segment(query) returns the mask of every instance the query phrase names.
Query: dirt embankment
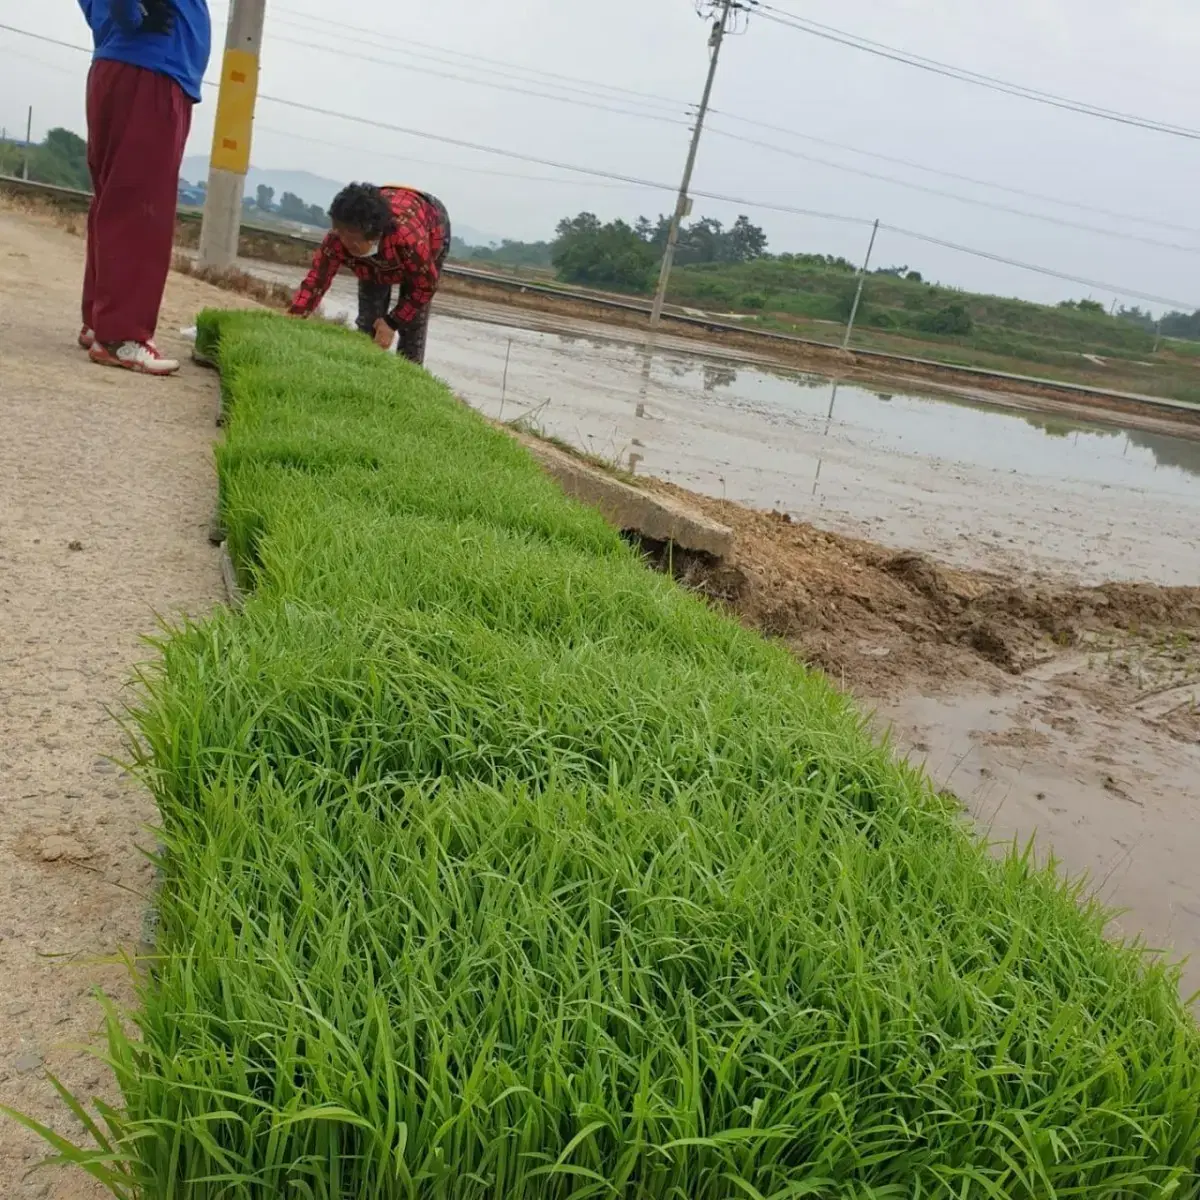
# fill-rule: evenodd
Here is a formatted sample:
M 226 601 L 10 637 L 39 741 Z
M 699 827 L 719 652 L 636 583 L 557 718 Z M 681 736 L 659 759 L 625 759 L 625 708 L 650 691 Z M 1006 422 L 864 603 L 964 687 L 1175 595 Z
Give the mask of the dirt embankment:
M 1189 685 L 1200 676 L 1200 588 L 1170 588 L 1123 582 L 1094 588 L 947 568 L 925 556 L 821 531 L 781 514 L 756 512 L 659 482 L 643 485 L 673 495 L 733 529 L 737 547 L 730 561 L 718 564 L 674 552 L 673 567 L 683 582 L 733 607 L 744 622 L 787 643 L 797 654 L 861 696 L 877 699 L 905 692 L 941 693 L 975 684 L 1003 691 L 1017 677 L 1075 652 L 1091 658 L 1096 696 L 1161 697 L 1159 708 L 1179 689 L 1179 709 L 1167 705 L 1159 717 L 1183 737 L 1200 737 Z

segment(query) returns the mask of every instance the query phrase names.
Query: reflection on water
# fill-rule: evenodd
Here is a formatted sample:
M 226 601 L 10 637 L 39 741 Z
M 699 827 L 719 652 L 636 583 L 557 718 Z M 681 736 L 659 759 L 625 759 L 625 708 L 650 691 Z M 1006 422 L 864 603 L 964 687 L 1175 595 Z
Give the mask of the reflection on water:
M 703 389 L 706 393 L 710 393 L 719 388 L 731 386 L 737 382 L 738 373 L 736 369 L 731 367 L 714 365 L 705 365 Z
M 1089 436 L 1124 439 L 1126 453 L 1129 447 L 1138 447 L 1151 453 L 1157 466 L 1175 468 L 1188 474 L 1200 475 L 1200 440 L 1178 438 L 1136 430 L 1123 430 L 1077 424 L 1034 416 L 1027 416 L 1023 418 L 1049 437 L 1066 438 L 1083 433 Z
M 955 397 L 927 398 L 874 391 L 818 376 L 709 364 L 664 355 L 655 362 L 655 378 L 676 387 L 695 388 L 725 405 L 760 410 L 773 409 L 826 433 L 831 422 L 864 432 L 878 448 L 1030 474 L 1169 492 L 1194 491 L 1193 476 L 1200 476 L 1200 441 L 1007 411 L 984 403 Z
M 669 348 L 648 354 L 646 344 L 613 341 L 594 336 L 556 333 L 443 317 L 432 327 L 430 366 L 476 403 L 499 403 L 506 381 L 515 401 L 534 411 L 576 412 L 573 420 L 603 422 L 623 411 L 635 419 L 660 402 L 683 427 L 694 410 L 698 437 L 703 435 L 713 408 L 751 415 L 782 431 L 793 428 L 805 450 L 822 459 L 827 441 L 923 462 L 931 473 L 956 466 L 1006 472 L 1035 481 L 1085 484 L 1197 499 L 1196 477 L 1200 475 L 1200 441 L 1088 424 L 1008 410 L 984 402 L 948 396 L 924 397 L 850 384 L 835 385 L 827 376 L 725 361 Z M 580 433 L 582 426 L 568 430 L 582 444 L 597 432 Z M 511 374 L 505 369 L 511 343 Z
M 1200 442 L 1196 441 L 1137 431 L 1131 431 L 1126 435 L 1130 443 L 1150 450 L 1159 465 L 1173 467 L 1195 475 L 1200 475 Z

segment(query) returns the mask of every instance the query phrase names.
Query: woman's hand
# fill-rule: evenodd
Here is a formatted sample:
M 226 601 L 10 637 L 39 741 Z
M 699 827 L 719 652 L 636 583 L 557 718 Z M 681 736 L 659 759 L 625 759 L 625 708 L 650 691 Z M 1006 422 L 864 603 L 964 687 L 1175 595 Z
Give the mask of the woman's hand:
M 395 332 L 385 319 L 381 318 L 376 321 L 374 328 L 374 341 L 379 348 L 386 351 L 390 350 L 395 337 Z

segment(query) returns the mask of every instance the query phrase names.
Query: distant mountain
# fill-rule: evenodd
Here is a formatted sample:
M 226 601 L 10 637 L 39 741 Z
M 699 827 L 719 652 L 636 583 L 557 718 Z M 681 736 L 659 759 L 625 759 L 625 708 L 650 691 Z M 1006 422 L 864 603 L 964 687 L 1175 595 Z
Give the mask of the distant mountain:
M 335 181 L 307 171 L 299 171 L 257 168 L 252 166 L 246 178 L 245 195 L 251 197 L 256 195 L 258 186 L 264 185 L 275 189 L 275 199 L 277 203 L 284 192 L 291 192 L 306 202 L 326 208 L 347 181 Z M 451 213 L 454 236 L 472 245 L 485 245 L 498 244 L 501 239 L 454 221 Z M 181 177 L 192 183 L 208 179 L 208 159 L 201 156 L 185 157 L 181 170 Z M 400 182 L 404 181 L 381 180 L 378 182 Z
M 245 195 L 253 197 L 259 185 L 275 188 L 276 201 L 286 191 L 298 195 L 308 203 L 326 207 L 344 184 L 328 179 L 307 171 L 275 170 L 265 170 L 251 166 L 246 180 Z M 181 170 L 182 177 L 192 182 L 208 179 L 208 159 L 199 156 L 184 158 Z

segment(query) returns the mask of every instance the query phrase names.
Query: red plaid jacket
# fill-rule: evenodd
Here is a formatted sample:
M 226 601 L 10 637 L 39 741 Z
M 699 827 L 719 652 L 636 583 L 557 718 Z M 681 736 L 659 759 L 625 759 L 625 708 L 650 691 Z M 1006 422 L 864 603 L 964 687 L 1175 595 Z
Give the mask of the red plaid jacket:
M 349 256 L 339 238 L 332 232 L 326 236 L 314 256 L 312 267 L 296 294 L 289 311 L 293 314 L 307 316 L 315 311 L 340 269 L 347 267 L 360 279 L 388 285 L 399 285 L 398 303 L 389 320 L 396 327 L 409 325 L 433 299 L 438 284 L 446 234 L 439 212 L 424 195 L 407 188 L 385 186 L 382 191 L 389 200 L 395 220 L 395 229 L 383 237 L 376 255 L 369 259 L 359 259 Z

